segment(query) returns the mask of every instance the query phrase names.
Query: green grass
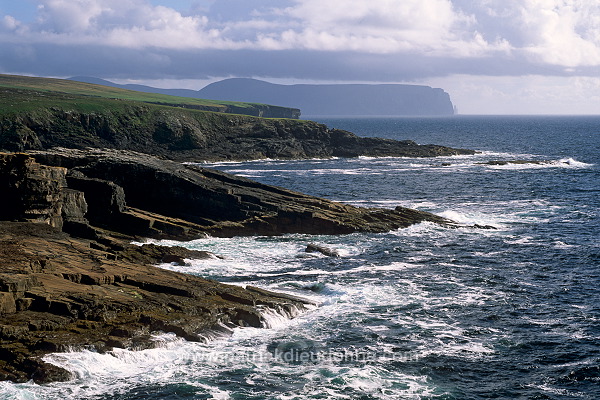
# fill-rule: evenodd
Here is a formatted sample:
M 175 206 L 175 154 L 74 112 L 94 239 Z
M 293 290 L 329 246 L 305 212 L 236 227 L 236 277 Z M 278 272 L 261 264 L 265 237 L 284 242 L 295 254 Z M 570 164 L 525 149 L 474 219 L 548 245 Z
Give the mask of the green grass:
M 0 113 L 15 111 L 25 111 L 40 107 L 59 106 L 69 105 L 79 111 L 95 111 L 107 107 L 114 107 L 114 99 L 135 102 L 140 102 L 156 104 L 164 104 L 177 107 L 203 107 L 210 108 L 215 111 L 225 111 L 228 105 L 243 108 L 251 108 L 257 104 L 252 103 L 234 102 L 207 100 L 141 92 L 99 85 L 59 79 L 32 77 L 0 74 Z

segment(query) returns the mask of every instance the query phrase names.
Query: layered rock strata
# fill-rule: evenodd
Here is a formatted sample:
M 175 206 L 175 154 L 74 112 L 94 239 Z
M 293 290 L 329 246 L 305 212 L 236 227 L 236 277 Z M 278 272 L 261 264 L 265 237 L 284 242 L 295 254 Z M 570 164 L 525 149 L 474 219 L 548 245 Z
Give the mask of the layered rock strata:
M 0 221 L 0 379 L 43 382 L 69 379 L 69 372 L 41 361 L 41 357 L 50 352 L 89 348 L 105 352 L 113 347 L 142 348 L 152 346 L 151 333 L 155 331 L 172 332 L 188 340 L 202 340 L 236 326 L 267 327 L 264 315 L 276 313 L 293 318 L 311 304 L 304 300 L 251 287 L 243 288 L 226 285 L 194 276 L 167 271 L 152 265 L 163 262 L 186 263 L 187 259 L 217 257 L 209 253 L 177 247 L 166 247 L 148 244 L 140 246 L 130 244 L 131 237 L 123 234 L 116 228 L 127 227 L 126 231 L 145 232 L 145 225 L 127 225 L 137 221 L 135 213 L 127 208 L 122 188 L 112 182 L 86 177 L 79 173 L 69 174 L 66 168 L 42 165 L 26 154 L 0 154 L 0 183 L 3 189 L 4 204 Z M 120 224 L 101 224 L 101 218 L 110 218 L 111 214 Z M 116 230 L 108 230 L 91 224 L 110 226 Z M 70 183 L 82 191 L 70 188 Z
M 87 348 L 104 351 L 113 347 L 142 348 L 153 345 L 150 334 L 154 331 L 172 332 L 188 340 L 201 340 L 217 332 L 237 326 L 269 326 L 264 315 L 278 313 L 291 318 L 312 305 L 308 301 L 251 287 L 241 288 L 154 267 L 157 262 L 185 264 L 189 258 L 217 257 L 210 254 L 181 248 L 131 244 L 132 239 L 148 237 L 182 239 L 195 239 L 209 235 L 279 235 L 287 233 L 340 234 L 355 232 L 383 232 L 426 221 L 457 227 L 455 222 L 427 213 L 398 207 L 394 210 L 354 207 L 267 185 L 195 165 L 178 163 L 138 153 L 114 150 L 89 150 L 55 149 L 28 154 L 0 152 L 0 183 L 5 201 L 0 220 L 0 379 L 43 382 L 68 379 L 68 372 L 43 362 L 40 357 L 50 352 Z
M 31 153 L 40 163 L 69 169 L 66 180 L 70 187 L 83 191 L 89 201 L 89 219 L 98 226 L 132 235 L 162 238 L 194 238 L 204 233 L 216 236 L 257 235 L 277 235 L 289 233 L 322 234 L 345 234 L 355 232 L 385 232 L 425 221 L 454 226 L 454 222 L 429 213 L 400 207 L 393 210 L 356 207 L 306 195 L 279 187 L 270 186 L 248 179 L 192 164 L 182 164 L 138 153 L 109 150 L 88 150 L 56 149 L 56 150 Z

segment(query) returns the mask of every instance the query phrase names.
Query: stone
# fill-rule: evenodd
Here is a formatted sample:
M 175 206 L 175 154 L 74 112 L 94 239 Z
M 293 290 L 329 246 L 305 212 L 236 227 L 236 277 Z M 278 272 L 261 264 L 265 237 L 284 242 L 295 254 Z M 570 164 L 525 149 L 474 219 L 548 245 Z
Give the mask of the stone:
M 255 235 L 279 235 L 289 233 L 324 234 L 343 234 L 355 232 L 386 232 L 426 220 L 451 226 L 454 222 L 425 212 L 399 208 L 394 210 L 354 207 L 263 184 L 244 178 L 190 164 L 182 164 L 143 154 L 111 150 L 88 150 L 56 149 L 51 151 L 31 152 L 38 162 L 61 166 L 69 166 L 68 182 L 85 193 L 89 204 L 88 219 L 93 224 L 135 236 L 180 239 L 190 239 L 206 233 L 216 236 Z M 114 191 L 97 190 L 96 186 L 119 188 Z M 94 207 L 91 195 L 104 206 Z M 92 185 L 94 190 L 83 186 Z
M 0 249 L 11 249 L 7 252 L 0 252 L 0 265 L 13 267 L 2 267 L 0 299 L 0 378 L 23 382 L 33 379 L 39 383 L 67 379 L 71 376 L 63 370 L 49 367 L 36 361 L 45 354 L 70 348 L 93 348 L 99 351 L 106 351 L 115 346 L 129 346 L 133 349 L 147 348 L 153 344 L 147 333 L 157 330 L 172 332 L 189 340 L 203 341 L 215 331 L 222 335 L 219 325 L 237 326 L 261 326 L 261 315 L 257 306 L 286 310 L 292 306 L 299 310 L 306 309 L 311 303 L 302 299 L 226 285 L 198 277 L 157 268 L 152 265 L 168 257 L 215 257 L 209 253 L 177 247 L 164 247 L 153 244 L 133 245 L 115 238 L 105 239 L 98 249 L 90 247 L 89 240 L 72 237 L 45 224 L 0 221 Z M 52 268 L 31 269 L 29 260 L 36 260 L 43 254 L 52 255 Z M 115 258 L 107 258 L 105 253 L 110 250 Z
M 310 252 L 308 253 L 317 252 L 330 257 L 339 257 L 339 253 L 336 251 L 327 247 L 314 244 L 315 243 L 311 243 L 306 246 L 305 252 Z
M 3 205 L 0 209 L 0 219 L 23 220 L 48 224 L 58 228 L 62 228 L 62 218 L 61 214 L 63 201 L 62 191 L 66 184 L 66 169 L 58 167 L 53 167 L 38 164 L 29 155 L 20 153 L 0 153 L 0 187 L 4 188 L 3 195 Z
M 361 208 L 322 199 L 194 165 L 183 164 L 134 152 L 92 149 L 87 150 L 56 149 L 25 154 L 0 154 L 0 181 L 10 205 L 0 217 L 0 379 L 43 382 L 70 379 L 67 372 L 40 362 L 40 357 L 50 352 L 89 348 L 104 352 L 115 346 L 146 348 L 153 345 L 147 333 L 158 330 L 174 333 L 188 340 L 200 341 L 226 334 L 235 326 L 269 327 L 269 315 L 276 313 L 291 319 L 315 305 L 310 301 L 253 287 L 242 288 L 159 268 L 155 264 L 165 262 L 185 263 L 186 259 L 219 257 L 211 253 L 148 243 L 136 246 L 130 242 L 148 237 L 184 240 L 204 238 L 208 234 L 220 236 L 249 235 L 279 235 L 287 233 L 338 234 L 357 232 L 384 232 L 424 221 L 455 227 L 460 224 L 432 214 L 400 207 L 395 209 Z M 336 251 L 314 244 L 308 248 L 334 257 Z M 284 131 L 273 131 L 274 135 L 286 135 Z
M 14 297 L 11 293 L 5 292 L 0 292 L 0 315 L 7 314 L 11 314 L 16 312 L 17 310 L 15 301 Z

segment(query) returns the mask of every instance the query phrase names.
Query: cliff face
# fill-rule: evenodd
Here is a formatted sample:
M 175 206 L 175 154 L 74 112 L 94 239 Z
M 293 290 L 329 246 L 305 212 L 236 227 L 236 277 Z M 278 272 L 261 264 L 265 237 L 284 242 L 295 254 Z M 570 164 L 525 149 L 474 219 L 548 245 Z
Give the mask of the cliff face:
M 279 85 L 253 79 L 231 78 L 210 84 L 198 92 L 198 97 L 219 100 L 249 101 L 253 102 L 284 105 L 301 109 L 303 115 L 317 116 L 328 115 L 347 115 L 351 116 L 372 115 L 405 116 L 441 116 L 454 114 L 454 107 L 448 94 L 441 89 L 418 85 L 384 84 L 373 85 L 367 84 L 351 84 L 317 85 L 302 84 L 294 85 Z
M 2 198 L 3 205 L 0 209 L 0 220 L 10 219 L 14 218 L 27 221 L 46 223 L 54 227 L 61 228 L 63 223 L 61 213 L 63 197 L 68 194 L 62 189 L 66 188 L 66 169 L 36 164 L 32 158 L 25 154 L 0 154 L 0 185 L 3 189 Z
M 430 145 L 422 146 L 410 141 L 399 141 L 375 138 L 361 138 L 349 132 L 329 128 L 316 122 L 285 119 L 267 119 L 228 114 L 200 112 L 154 107 L 142 105 L 132 105 L 111 110 L 107 109 L 101 112 L 84 112 L 52 107 L 11 115 L 0 116 L 0 148 L 11 151 L 40 150 L 57 146 L 75 148 L 90 147 L 124 149 L 147 153 L 182 161 L 227 160 L 247 160 L 267 158 L 288 159 L 370 156 L 400 156 L 423 157 L 463 154 L 473 154 L 473 151 Z

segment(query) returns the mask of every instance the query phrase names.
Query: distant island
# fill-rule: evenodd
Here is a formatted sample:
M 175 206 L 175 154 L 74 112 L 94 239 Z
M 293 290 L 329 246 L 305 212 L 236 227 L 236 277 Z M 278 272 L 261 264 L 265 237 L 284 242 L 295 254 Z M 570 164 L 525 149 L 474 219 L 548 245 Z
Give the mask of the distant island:
M 299 109 L 304 116 L 375 116 L 445 116 L 455 114 L 455 109 L 448 93 L 441 89 L 418 85 L 394 84 L 337 84 L 319 85 L 307 84 L 285 85 L 275 84 L 255 79 L 239 78 L 226 79 L 210 84 L 198 91 L 186 89 L 164 89 L 141 85 L 122 85 L 93 77 L 73 77 L 72 80 L 151 93 L 157 93 L 184 97 L 208 99 L 220 101 L 232 101 L 269 104 L 273 104 L 294 109 Z

